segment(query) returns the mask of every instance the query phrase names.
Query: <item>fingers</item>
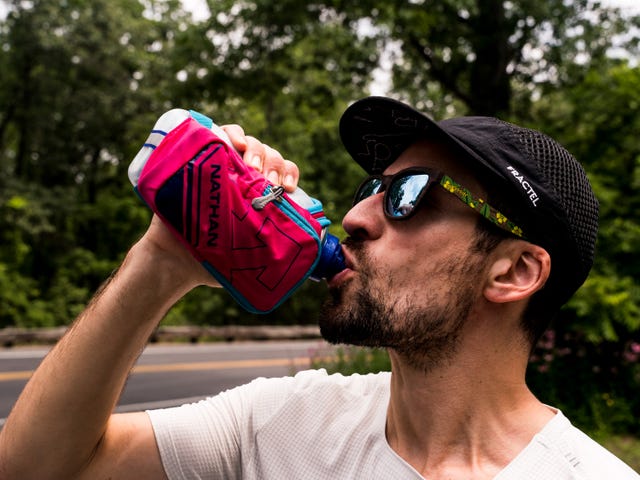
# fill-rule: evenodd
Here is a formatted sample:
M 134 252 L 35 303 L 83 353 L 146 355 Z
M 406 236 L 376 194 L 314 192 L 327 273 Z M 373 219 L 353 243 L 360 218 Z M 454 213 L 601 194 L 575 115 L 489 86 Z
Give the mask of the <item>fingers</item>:
M 245 134 L 244 130 L 238 125 L 227 125 L 222 127 L 229 137 L 233 145 L 243 156 L 245 163 L 264 175 L 272 184 L 285 186 L 284 187 L 287 192 L 292 192 L 297 186 L 299 178 L 299 170 L 296 164 L 288 160 L 285 160 L 278 151 L 263 143 L 256 138 Z
M 245 133 L 243 129 L 240 125 L 235 124 L 231 124 L 221 126 L 221 127 L 229 137 L 231 141 L 234 148 L 241 153 L 245 151 L 247 147 L 246 137 Z
M 296 189 L 299 179 L 299 171 L 298 166 L 294 163 L 288 160 L 284 160 L 284 171 L 282 184 L 287 192 L 292 192 Z
M 253 136 L 246 136 L 247 148 L 243 157 L 246 163 L 257 171 L 262 173 L 271 181 L 269 174 L 281 163 L 282 159 L 279 153 L 261 142 Z M 280 158 L 273 159 L 274 155 L 278 156 Z

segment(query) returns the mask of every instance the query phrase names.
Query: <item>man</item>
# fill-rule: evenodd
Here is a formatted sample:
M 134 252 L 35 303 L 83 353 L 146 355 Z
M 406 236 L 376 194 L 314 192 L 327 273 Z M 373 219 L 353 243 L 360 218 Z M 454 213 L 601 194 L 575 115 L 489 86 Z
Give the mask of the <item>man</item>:
M 132 248 L 119 270 L 33 375 L 0 435 L 0 479 L 202 479 L 206 478 L 341 479 L 345 478 L 514 479 L 638 479 L 638 474 L 575 428 L 559 411 L 538 401 L 523 381 L 530 349 L 552 315 L 584 281 L 592 263 L 597 224 L 597 203 L 581 167 L 563 148 L 546 136 L 492 119 L 464 118 L 435 123 L 414 109 L 389 99 L 370 97 L 349 106 L 340 123 L 341 136 L 349 153 L 371 174 L 356 193 L 355 203 L 344 219 L 346 269 L 328 282 L 331 295 L 319 320 L 323 334 L 329 341 L 388 347 L 393 373 L 347 377 L 312 371 L 281 379 L 259 380 L 194 405 L 142 413 L 110 415 L 128 373 L 157 323 L 177 300 L 196 285 L 214 282 L 155 217 L 146 235 Z M 292 190 L 297 182 L 297 167 L 234 126 L 226 129 L 249 163 Z

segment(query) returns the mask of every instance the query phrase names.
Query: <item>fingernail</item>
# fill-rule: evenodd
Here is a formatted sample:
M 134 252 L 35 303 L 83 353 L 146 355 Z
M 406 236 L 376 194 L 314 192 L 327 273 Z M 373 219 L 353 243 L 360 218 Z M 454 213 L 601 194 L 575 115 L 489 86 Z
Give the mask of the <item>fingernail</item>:
M 284 179 L 284 186 L 291 189 L 294 187 L 294 179 L 292 175 L 287 175 Z
M 254 155 L 251 161 L 251 166 L 252 166 L 258 170 L 260 170 L 262 165 L 262 161 L 259 155 Z
M 271 183 L 275 185 L 279 184 L 279 176 L 277 172 L 272 170 L 267 174 L 267 178 Z

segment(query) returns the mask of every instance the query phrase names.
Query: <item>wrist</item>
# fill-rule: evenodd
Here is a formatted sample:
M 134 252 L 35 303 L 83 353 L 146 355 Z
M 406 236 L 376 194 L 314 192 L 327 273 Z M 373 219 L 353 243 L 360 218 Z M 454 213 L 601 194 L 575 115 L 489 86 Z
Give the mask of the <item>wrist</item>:
M 149 270 L 153 278 L 163 277 L 172 284 L 174 288 L 181 290 L 183 294 L 200 285 L 207 285 L 211 287 L 219 287 L 213 276 L 202 266 L 168 228 L 162 222 L 155 215 L 146 233 L 134 246 L 126 258 L 133 258 L 142 265 L 138 267 Z
M 164 296 L 175 297 L 175 302 L 199 284 L 189 272 L 192 268 L 191 261 L 196 262 L 182 246 L 184 253 L 165 249 L 144 236 L 130 249 L 121 267 L 121 271 L 133 274 L 128 281 L 143 282 Z

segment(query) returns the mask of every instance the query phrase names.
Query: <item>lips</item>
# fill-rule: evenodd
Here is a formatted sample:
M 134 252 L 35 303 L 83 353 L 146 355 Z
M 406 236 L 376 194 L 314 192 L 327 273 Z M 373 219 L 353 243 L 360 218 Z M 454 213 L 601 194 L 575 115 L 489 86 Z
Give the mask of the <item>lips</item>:
M 332 277 L 328 282 L 328 286 L 331 288 L 336 288 L 345 282 L 354 274 L 355 268 L 352 255 L 347 249 L 346 245 L 344 243 L 342 246 L 342 251 L 344 256 L 345 264 L 345 269 L 339 272 Z
M 345 268 L 345 269 L 335 275 L 329 280 L 327 284 L 330 289 L 337 288 L 341 286 L 353 275 L 354 271 L 349 268 Z
M 344 257 L 346 269 L 355 270 L 354 260 L 354 256 L 346 243 L 342 243 L 342 250 Z

